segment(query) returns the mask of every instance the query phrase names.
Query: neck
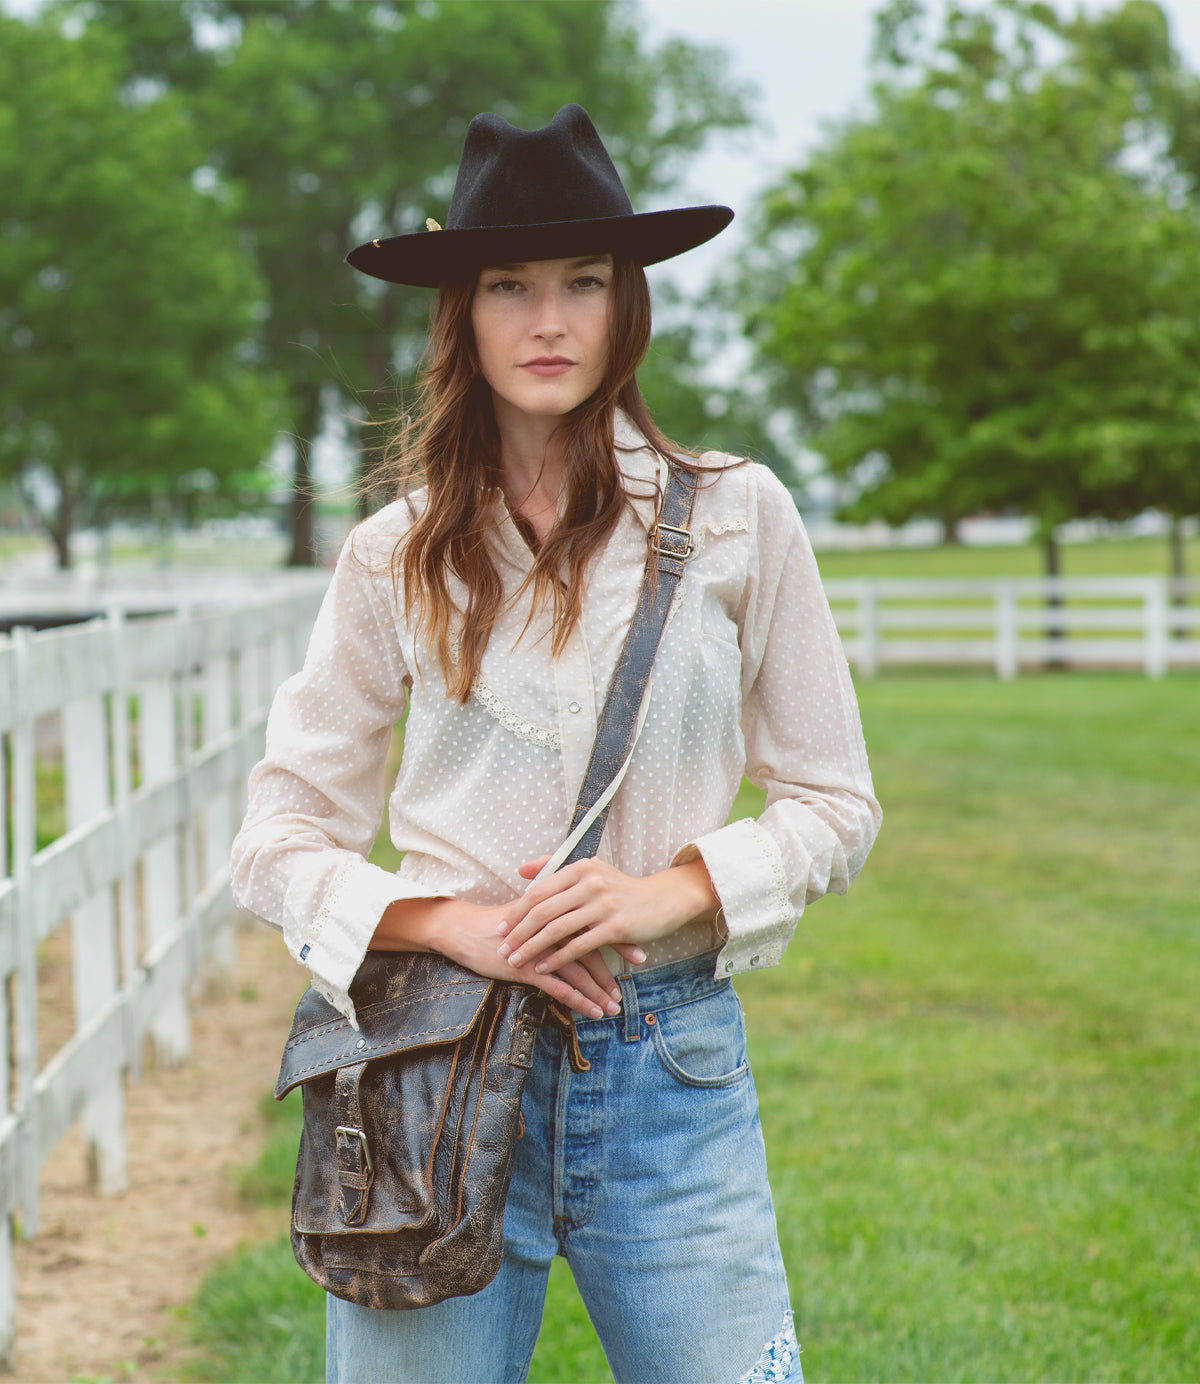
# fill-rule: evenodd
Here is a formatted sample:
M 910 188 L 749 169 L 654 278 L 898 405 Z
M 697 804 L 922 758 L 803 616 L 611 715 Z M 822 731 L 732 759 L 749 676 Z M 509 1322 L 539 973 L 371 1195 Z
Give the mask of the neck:
M 560 417 L 532 415 L 513 409 L 500 399 L 495 399 L 495 414 L 500 440 L 500 464 L 502 483 L 510 508 L 531 523 L 540 540 L 544 538 L 554 526 L 563 479 L 565 462 L 558 430 L 562 421 Z

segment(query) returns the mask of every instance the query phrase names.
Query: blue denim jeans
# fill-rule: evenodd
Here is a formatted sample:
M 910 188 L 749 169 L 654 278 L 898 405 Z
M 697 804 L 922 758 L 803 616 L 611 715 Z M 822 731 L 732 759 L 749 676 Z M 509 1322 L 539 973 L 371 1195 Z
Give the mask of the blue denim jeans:
M 510 1384 L 525 1380 L 541 1322 L 548 1272 L 554 1254 L 565 1255 L 618 1384 L 803 1384 L 767 1176 L 755 1091 L 746 1057 L 741 1005 L 729 981 L 712 979 L 713 954 L 620 978 L 623 1012 L 615 1018 L 577 1023 L 578 1039 L 591 1070 L 571 1072 L 560 1033 L 551 1024 L 542 1028 L 523 1100 L 524 1121 L 505 1215 L 505 1254 L 498 1276 L 481 1292 L 412 1311 L 378 1311 L 328 1297 L 327 1384 Z

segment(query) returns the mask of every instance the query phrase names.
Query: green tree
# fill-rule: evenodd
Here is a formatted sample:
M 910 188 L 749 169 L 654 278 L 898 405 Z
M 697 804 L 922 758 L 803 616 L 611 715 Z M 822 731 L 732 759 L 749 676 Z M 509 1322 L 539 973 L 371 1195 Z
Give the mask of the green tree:
M 430 299 L 426 291 L 385 288 L 338 264 L 356 240 L 419 229 L 428 215 L 443 222 L 467 121 L 488 108 L 519 124 L 542 124 L 567 100 L 587 106 L 638 201 L 672 187 L 686 161 L 714 129 L 742 126 L 747 120 L 743 96 L 729 81 L 721 53 L 672 41 L 651 50 L 640 35 L 633 12 L 612 0 L 566 5 L 554 0 L 457 0 L 453 3 L 303 3 L 299 0 L 210 0 L 205 6 L 101 0 L 80 12 L 122 30 L 139 65 L 130 72 L 184 88 L 209 142 L 211 166 L 238 195 L 239 212 L 268 288 L 269 310 L 261 330 L 265 357 L 288 381 L 290 424 L 296 440 L 292 563 L 313 558 L 308 452 L 333 389 L 357 417 L 379 417 L 394 407 L 395 385 L 406 381 L 423 345 Z M 178 17 L 200 14 L 224 28 L 225 42 L 186 52 Z
M 846 513 L 898 523 L 916 515 L 940 516 L 951 539 L 961 516 L 980 509 L 1016 508 L 1035 517 L 1050 573 L 1057 570 L 1056 525 L 1078 514 L 1126 515 L 1157 500 L 1144 460 L 1196 413 L 1195 328 L 1200 316 L 1200 237 L 1193 212 L 1175 197 L 1157 159 L 1138 170 L 1130 140 L 1139 112 L 1137 81 L 1122 68 L 1101 76 L 1059 51 L 1046 56 L 1053 11 L 1012 0 L 985 13 L 950 4 L 934 41 L 915 0 L 897 0 L 879 19 L 877 54 L 882 67 L 870 118 L 848 124 L 764 200 L 756 258 L 742 291 L 752 304 L 746 323 L 777 391 L 853 496 Z
M 70 566 L 70 534 L 102 498 L 172 492 L 178 475 L 203 470 L 216 483 L 258 464 L 276 428 L 272 397 L 250 359 L 260 285 L 237 240 L 230 207 L 192 185 L 200 147 L 185 112 L 174 98 L 122 91 L 124 56 L 114 36 L 94 31 L 72 40 L 47 23 L 0 16 L 0 465 L 23 486 L 54 543 L 60 566 Z
M 1184 66 L 1172 42 L 1166 14 L 1154 0 L 1128 0 L 1113 10 L 1094 15 L 1079 11 L 1060 25 L 1060 35 L 1072 44 L 1074 60 L 1103 84 L 1118 80 L 1132 81 L 1139 110 L 1138 135 L 1144 149 L 1157 152 L 1162 175 L 1170 180 L 1171 196 L 1184 200 L 1195 211 L 1200 208 L 1200 78 Z M 1200 513 L 1200 416 L 1196 394 L 1196 324 L 1177 314 L 1171 321 L 1175 339 L 1172 345 L 1179 369 L 1164 372 L 1151 360 L 1144 403 L 1155 423 L 1141 459 L 1139 491 L 1170 517 L 1171 572 L 1179 580 L 1185 576 L 1184 518 Z

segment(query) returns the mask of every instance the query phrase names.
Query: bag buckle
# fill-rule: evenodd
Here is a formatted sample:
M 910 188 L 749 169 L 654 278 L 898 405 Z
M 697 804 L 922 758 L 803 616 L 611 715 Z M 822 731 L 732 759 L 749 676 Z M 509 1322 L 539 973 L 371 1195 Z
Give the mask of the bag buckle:
M 534 992 L 523 997 L 517 1009 L 508 1058 L 509 1064 L 527 1070 L 532 1070 L 534 1046 L 538 1031 L 546 1012 L 546 998 L 542 993 Z
M 362 1153 L 368 1172 L 373 1174 L 374 1170 L 366 1133 L 361 1129 L 348 1126 L 336 1126 L 335 1131 L 335 1136 L 345 1136 L 349 1138 L 356 1138 L 360 1141 Z
M 695 551 L 690 529 L 665 524 L 660 521 L 654 527 L 651 538 L 655 553 L 660 556 L 666 556 L 681 561 L 687 561 Z M 665 547 L 662 539 L 664 533 L 675 535 L 675 539 L 669 539 Z M 681 546 L 682 552 L 676 549 Z

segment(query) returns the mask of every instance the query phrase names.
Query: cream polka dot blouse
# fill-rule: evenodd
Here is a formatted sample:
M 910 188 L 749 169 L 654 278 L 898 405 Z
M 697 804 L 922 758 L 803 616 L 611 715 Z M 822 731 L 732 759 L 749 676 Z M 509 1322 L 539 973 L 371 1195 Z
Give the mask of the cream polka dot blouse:
M 580 623 L 560 657 L 551 657 L 548 617 L 511 604 L 498 617 L 468 704 L 447 698 L 435 661 L 398 606 L 388 563 L 412 513 L 402 499 L 359 525 L 345 545 L 312 633 L 303 669 L 280 688 L 269 715 L 265 757 L 251 773 L 247 815 L 233 848 L 234 897 L 239 905 L 281 927 L 290 952 L 310 968 L 316 988 L 353 1020 L 348 988 L 387 904 L 405 897 L 455 896 L 481 904 L 500 904 L 525 888 L 517 865 L 553 851 L 567 831 L 610 681 L 636 602 L 657 495 L 658 463 L 626 421 L 619 419 L 617 455 L 630 499 L 624 514 L 588 573 Z M 718 948 L 717 976 L 778 963 L 806 902 L 848 888 L 870 849 L 880 822 L 850 676 L 806 536 L 789 493 L 765 467 L 707 453 L 702 464 L 716 468 L 697 493 L 693 518 L 695 542 L 654 666 L 652 704 L 629 771 L 614 801 L 599 856 L 636 877 L 701 856 L 720 899 L 723 927 L 696 922 L 647 947 L 647 967 Z M 408 702 L 403 759 L 389 806 L 391 837 L 405 857 L 396 875 L 366 861 L 383 811 L 388 739 Z M 494 553 L 507 592 L 517 591 L 533 556 L 499 504 Z M 725 823 L 743 774 L 767 790 L 760 818 Z

